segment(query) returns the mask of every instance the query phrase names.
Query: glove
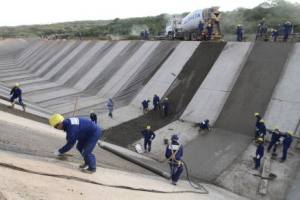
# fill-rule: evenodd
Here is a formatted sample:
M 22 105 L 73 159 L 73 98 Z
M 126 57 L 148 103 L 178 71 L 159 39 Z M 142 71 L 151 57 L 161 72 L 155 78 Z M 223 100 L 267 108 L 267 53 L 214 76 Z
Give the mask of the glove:
M 60 150 L 56 150 L 55 152 L 54 150 L 54 155 L 57 156 L 62 156 L 63 154 L 58 151 Z
M 259 159 L 260 157 L 260 155 L 257 155 L 256 158 Z

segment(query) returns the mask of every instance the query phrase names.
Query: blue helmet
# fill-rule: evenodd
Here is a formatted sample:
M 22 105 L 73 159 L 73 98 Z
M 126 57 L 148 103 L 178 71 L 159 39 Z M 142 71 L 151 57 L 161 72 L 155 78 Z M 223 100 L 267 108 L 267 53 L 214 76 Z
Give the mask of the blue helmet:
M 177 134 L 173 134 L 175 135 L 172 135 L 171 140 L 173 141 L 177 141 L 179 139 Z

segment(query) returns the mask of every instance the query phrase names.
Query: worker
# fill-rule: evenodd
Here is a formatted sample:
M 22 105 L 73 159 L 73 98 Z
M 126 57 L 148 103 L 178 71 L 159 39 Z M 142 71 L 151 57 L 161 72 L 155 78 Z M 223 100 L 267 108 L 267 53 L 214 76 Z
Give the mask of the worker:
M 237 41 L 243 41 L 243 26 L 239 24 L 238 24 L 236 28 Z
M 290 32 L 291 34 L 292 28 L 292 23 L 288 21 L 284 23 L 283 28 L 283 35 L 284 33 L 283 41 L 285 41 L 285 43 L 288 39 Z
M 25 106 L 26 107 L 22 100 L 22 91 L 20 87 L 20 84 L 18 83 L 17 82 L 13 88 L 12 88 L 10 93 L 11 97 L 10 99 L 11 105 L 11 106 L 13 109 L 15 105 L 15 101 L 18 97 L 18 101 L 21 106 L 22 106 L 24 113 L 26 110 Z
M 204 25 L 204 24 L 201 20 L 198 25 L 199 37 L 200 35 L 201 40 L 203 40 L 202 35 L 203 37 Z
M 259 128 L 257 137 L 259 137 L 264 138 L 266 134 L 266 127 L 263 119 L 262 118 L 259 122 Z
M 109 113 L 108 114 L 109 117 L 113 118 L 113 114 L 112 114 L 114 107 L 114 103 L 111 98 L 109 98 L 106 105 Z
M 263 147 L 264 139 L 260 137 L 258 139 L 257 137 L 256 144 L 257 142 L 257 147 L 255 157 L 254 156 L 255 165 L 254 169 L 257 170 L 259 169 L 261 163 L 261 159 L 264 155 L 264 145 Z
M 142 130 L 141 132 L 144 138 L 144 147 L 146 153 L 146 151 L 150 152 L 151 151 L 151 147 L 152 141 L 155 137 L 155 133 L 151 130 L 151 126 L 148 125 L 146 128 L 147 129 Z
M 207 119 L 197 124 L 199 127 L 199 131 L 204 130 L 205 130 L 209 131 L 210 129 L 209 120 Z
M 154 106 L 153 110 L 155 111 L 159 109 L 159 104 L 160 100 L 159 96 L 155 94 L 153 98 L 153 108 Z
M 283 143 L 283 150 L 282 155 L 281 162 L 284 162 L 287 158 L 288 149 L 289 149 L 293 140 L 293 132 L 289 131 L 285 134 L 281 136 L 284 138 Z
M 277 29 L 272 29 L 272 34 L 273 42 L 276 42 L 277 40 L 277 36 L 278 38 L 279 33 Z
M 90 113 L 90 117 L 91 121 L 95 123 L 96 125 L 97 123 L 97 115 L 93 112 L 95 111 L 91 111 Z
M 168 116 L 170 107 L 169 103 L 169 99 L 166 97 L 165 97 L 162 103 L 162 107 L 163 111 L 165 117 Z
M 277 146 L 278 145 L 280 140 L 280 135 L 281 137 L 279 129 L 276 127 L 271 131 L 268 132 L 271 134 L 271 140 L 267 149 L 267 153 L 268 151 L 269 153 L 273 146 L 274 146 L 272 154 L 272 156 L 275 156 L 273 157 L 277 156 L 276 152 Z
M 256 112 L 255 114 L 254 112 L 255 119 L 256 117 L 255 130 L 255 138 L 257 138 L 259 134 L 259 128 L 260 122 L 259 122 L 261 119 L 260 113 Z
M 146 114 L 149 110 L 149 106 L 150 100 L 148 99 L 146 99 L 142 101 L 143 113 Z
M 213 27 L 211 23 L 208 23 L 207 28 L 207 40 L 211 40 L 212 39 Z
M 173 185 L 176 185 L 178 180 L 179 180 L 180 176 L 183 171 L 183 165 L 182 161 L 183 153 L 183 146 L 178 143 L 178 137 L 176 134 L 171 136 L 171 144 L 167 145 L 165 153 L 165 157 L 168 159 L 171 173 L 171 180 Z
M 84 163 L 79 166 L 83 172 L 88 173 L 92 173 L 96 172 L 96 159 L 92 152 L 101 136 L 101 131 L 100 127 L 88 119 L 84 118 L 78 118 L 76 117 L 64 119 L 63 115 L 57 114 L 53 114 L 49 119 L 49 124 L 53 127 L 59 130 L 62 130 L 66 132 L 66 137 L 67 143 L 61 148 L 53 153 L 57 156 L 61 156 L 65 153 L 69 151 L 75 144 L 77 142 L 76 148 L 80 153 L 84 159 Z

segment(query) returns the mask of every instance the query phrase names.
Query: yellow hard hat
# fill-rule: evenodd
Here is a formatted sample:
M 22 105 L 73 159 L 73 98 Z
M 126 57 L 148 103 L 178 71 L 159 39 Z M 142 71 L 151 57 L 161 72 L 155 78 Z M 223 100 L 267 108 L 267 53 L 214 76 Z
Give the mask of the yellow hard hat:
M 257 116 L 261 115 L 257 112 L 253 114 L 255 115 L 253 116 Z
M 258 122 L 263 123 L 264 123 L 264 120 L 262 119 Z
M 258 137 L 260 138 L 257 138 L 257 142 L 264 142 L 264 139 L 262 137 Z
M 291 136 L 293 135 L 293 132 L 292 131 L 288 131 L 287 134 Z
M 20 83 L 16 82 L 15 85 L 16 87 L 20 87 Z
M 273 131 L 279 131 L 278 125 L 277 127 L 276 125 L 273 129 Z
M 54 127 L 60 123 L 64 120 L 64 117 L 62 115 L 58 114 L 53 114 L 49 119 L 49 124 L 53 127 Z
M 150 130 L 151 128 L 152 127 L 148 125 L 146 128 L 146 129 Z

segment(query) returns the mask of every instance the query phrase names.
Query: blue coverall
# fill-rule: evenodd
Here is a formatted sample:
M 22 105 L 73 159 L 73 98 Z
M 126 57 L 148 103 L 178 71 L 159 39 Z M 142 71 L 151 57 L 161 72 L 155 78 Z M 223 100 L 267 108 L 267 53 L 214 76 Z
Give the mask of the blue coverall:
M 97 123 L 97 116 L 93 111 L 91 114 L 90 112 L 90 117 L 91 121 L 93 121 L 96 125 Z
M 18 98 L 19 104 L 24 108 L 25 105 L 24 104 L 22 100 L 22 90 L 18 87 L 13 87 L 11 90 L 10 95 L 12 95 L 10 99 L 10 101 L 12 104 L 15 100 L 16 99 Z
M 114 104 L 112 100 L 113 99 L 109 99 L 106 106 L 107 106 L 109 112 L 108 116 L 112 118 L 114 116 L 112 115 Z
M 263 144 L 258 144 L 256 151 L 255 164 L 255 169 L 258 169 L 260 167 L 260 163 L 261 159 L 264 155 L 264 148 Z
M 259 135 L 259 127 L 261 118 L 259 114 L 257 117 L 256 115 L 256 120 L 255 129 L 256 127 L 255 133 L 255 137 L 256 139 Z
M 264 138 L 266 134 L 266 128 L 265 124 L 260 122 L 259 125 L 258 130 L 259 128 L 257 137 L 261 137 Z
M 273 153 L 277 152 L 276 151 L 277 147 L 277 142 L 279 142 L 280 136 L 281 136 L 279 132 L 280 131 L 272 131 L 268 133 L 272 134 L 271 139 L 271 140 L 267 149 L 268 153 L 270 151 L 274 144 Z
M 273 42 L 276 42 L 277 40 L 277 38 L 279 34 L 278 30 L 273 30 L 272 33 Z
M 209 130 L 209 120 L 205 120 L 200 123 L 199 124 L 200 130 Z
M 145 101 L 142 101 L 143 110 L 144 112 L 148 111 L 149 103 L 151 101 L 147 100 L 143 100 Z
M 164 114 L 164 116 L 168 116 L 169 110 L 169 101 L 168 100 L 164 100 L 162 103 L 163 110 Z
M 293 137 L 291 135 L 285 134 L 287 135 L 283 135 L 284 138 L 283 143 L 283 149 L 281 161 L 285 161 L 287 157 L 288 149 L 289 149 L 291 144 L 293 140 Z
M 285 23 L 283 26 L 283 30 L 284 36 L 283 40 L 286 41 L 288 40 L 288 37 L 291 32 L 292 28 L 292 25 L 289 23 Z
M 143 129 L 145 130 L 141 130 L 143 131 L 141 132 L 144 138 L 144 147 L 145 151 L 151 152 L 149 151 L 151 151 L 151 147 L 152 141 L 155 137 L 155 133 L 152 131 L 147 129 Z
M 212 32 L 213 34 L 213 29 L 212 24 L 211 26 L 207 26 L 207 40 L 211 40 Z
M 183 146 L 181 145 L 176 141 L 173 141 L 172 139 L 172 143 L 166 147 L 165 156 L 168 160 L 169 158 L 169 167 L 170 165 L 172 183 L 175 184 L 179 180 L 180 176 L 183 171 L 182 156 L 183 158 Z M 174 158 L 172 158 L 172 156 L 174 153 Z
M 89 166 L 89 170 L 96 170 L 96 159 L 92 152 L 98 141 L 99 140 L 102 133 L 100 127 L 99 127 L 93 122 L 88 119 L 84 118 L 68 118 L 63 121 L 63 129 L 66 133 L 66 138 L 67 142 L 61 149 L 60 147 L 59 152 L 62 154 L 68 152 L 75 144 L 78 140 L 76 148 L 81 154 L 84 159 L 85 163 Z
M 236 30 L 237 40 L 238 41 L 242 41 L 243 39 L 243 28 L 240 26 L 238 26 Z
M 160 100 L 159 96 L 155 95 L 154 94 L 153 100 L 153 104 L 155 112 L 158 108 Z

